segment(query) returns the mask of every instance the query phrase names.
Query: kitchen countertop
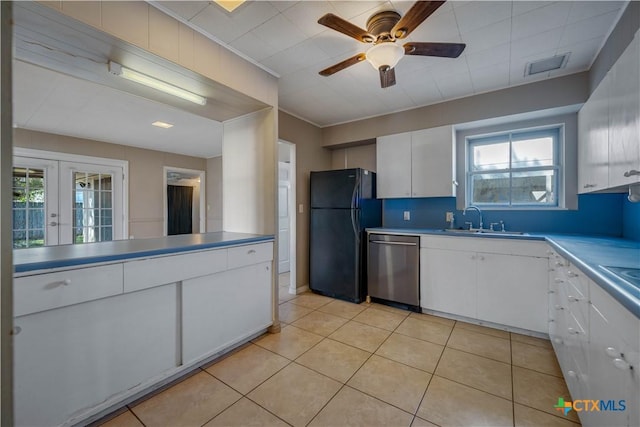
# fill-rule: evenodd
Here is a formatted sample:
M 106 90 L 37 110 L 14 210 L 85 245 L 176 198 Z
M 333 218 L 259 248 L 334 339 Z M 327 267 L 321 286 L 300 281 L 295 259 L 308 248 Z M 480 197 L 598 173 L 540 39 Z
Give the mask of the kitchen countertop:
M 503 235 L 499 233 L 489 234 L 474 233 L 470 234 L 444 231 L 440 229 L 402 228 L 367 228 L 367 232 L 375 233 L 416 235 L 425 234 L 455 237 L 494 238 L 500 238 L 524 240 L 539 240 L 548 242 L 556 251 L 578 267 L 585 274 L 640 319 L 640 287 L 615 275 L 602 267 L 640 268 L 640 242 L 621 238 L 597 236 L 528 233 L 524 235 L 507 234 Z
M 274 240 L 273 235 L 267 235 L 224 232 L 214 232 L 210 233 L 180 235 L 157 238 L 132 240 L 123 240 L 75 245 L 64 245 L 13 250 L 14 273 L 26 273 L 39 270 L 69 267 L 90 264 L 119 261 L 155 256 L 164 255 L 253 243 Z

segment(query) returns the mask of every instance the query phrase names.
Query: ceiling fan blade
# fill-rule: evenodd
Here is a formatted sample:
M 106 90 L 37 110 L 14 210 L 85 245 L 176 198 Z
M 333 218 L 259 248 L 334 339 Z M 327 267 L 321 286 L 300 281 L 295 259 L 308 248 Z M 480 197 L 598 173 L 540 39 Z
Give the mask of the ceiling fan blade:
M 353 65 L 366 59 L 366 55 L 363 53 L 354 56 L 334 65 L 327 68 L 319 72 L 320 75 L 325 76 L 329 76 L 348 67 Z
M 412 42 L 404 44 L 405 55 L 414 55 L 429 56 L 442 57 L 457 58 L 462 53 L 466 46 L 466 44 L 458 43 L 448 43 L 426 42 Z
M 390 32 L 395 38 L 400 39 L 405 38 L 427 18 L 437 10 L 446 1 L 417 1 L 397 23 Z
M 373 42 L 375 38 L 365 30 L 335 15 L 331 13 L 327 13 L 318 20 L 318 23 L 362 42 L 369 43 Z
M 381 88 L 386 88 L 392 86 L 396 84 L 395 72 L 394 68 L 390 68 L 387 66 L 383 66 L 379 68 Z

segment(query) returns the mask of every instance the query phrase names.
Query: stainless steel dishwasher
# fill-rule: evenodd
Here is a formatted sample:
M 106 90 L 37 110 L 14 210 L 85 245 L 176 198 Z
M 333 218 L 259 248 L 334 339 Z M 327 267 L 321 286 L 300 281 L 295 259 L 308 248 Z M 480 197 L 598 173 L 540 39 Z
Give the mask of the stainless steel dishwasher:
M 368 257 L 368 294 L 371 298 L 385 302 L 399 304 L 414 311 L 420 311 L 419 290 L 419 237 L 383 234 L 369 234 Z

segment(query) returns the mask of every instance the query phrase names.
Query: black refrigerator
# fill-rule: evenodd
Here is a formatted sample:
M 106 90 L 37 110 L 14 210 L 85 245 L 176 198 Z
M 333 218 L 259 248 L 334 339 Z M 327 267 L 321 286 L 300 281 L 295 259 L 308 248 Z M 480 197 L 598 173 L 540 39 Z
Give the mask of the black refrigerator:
M 382 202 L 375 198 L 376 194 L 375 173 L 363 169 L 351 169 L 311 172 L 310 183 L 310 289 L 316 293 L 357 303 L 363 302 L 367 294 L 366 239 L 364 233 L 364 228 L 382 226 Z

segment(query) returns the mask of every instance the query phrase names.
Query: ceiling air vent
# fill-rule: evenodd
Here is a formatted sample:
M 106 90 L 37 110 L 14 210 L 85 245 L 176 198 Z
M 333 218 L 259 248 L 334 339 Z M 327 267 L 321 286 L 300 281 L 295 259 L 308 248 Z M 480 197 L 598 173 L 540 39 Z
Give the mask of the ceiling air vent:
M 566 53 L 541 60 L 533 62 L 527 63 L 525 67 L 525 76 L 533 75 L 563 68 L 565 67 L 569 59 L 570 53 Z

